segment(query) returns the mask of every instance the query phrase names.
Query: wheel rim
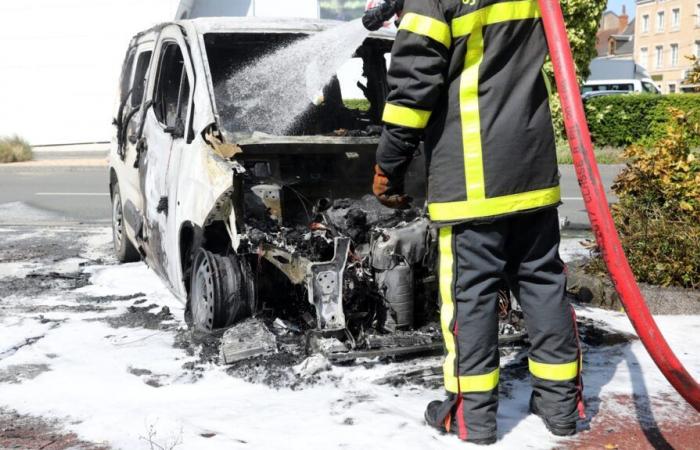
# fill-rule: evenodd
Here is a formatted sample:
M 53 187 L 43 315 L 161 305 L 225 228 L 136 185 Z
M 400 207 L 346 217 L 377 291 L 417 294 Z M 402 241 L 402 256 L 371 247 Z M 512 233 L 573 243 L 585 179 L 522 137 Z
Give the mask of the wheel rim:
M 123 237 L 123 211 L 121 205 L 121 199 L 118 191 L 114 194 L 113 205 L 113 211 L 112 209 L 113 217 L 112 223 L 113 227 L 113 240 L 115 249 L 118 253 L 121 249 Z
M 214 328 L 214 291 L 215 293 L 213 270 L 209 258 L 203 255 L 201 263 L 197 266 L 193 287 L 191 305 L 193 322 L 195 326 L 201 330 L 211 332 Z

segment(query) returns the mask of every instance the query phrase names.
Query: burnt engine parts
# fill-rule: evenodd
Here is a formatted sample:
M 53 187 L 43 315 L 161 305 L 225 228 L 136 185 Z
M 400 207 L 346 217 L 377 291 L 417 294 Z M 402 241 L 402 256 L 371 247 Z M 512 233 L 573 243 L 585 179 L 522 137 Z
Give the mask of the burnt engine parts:
M 188 308 L 192 323 L 197 330 L 205 332 L 211 332 L 216 329 L 228 327 L 251 315 L 257 308 L 255 284 L 250 265 L 245 258 L 240 258 L 233 254 L 224 257 L 201 248 L 196 255 L 192 270 L 190 293 L 190 300 Z
M 427 219 L 423 218 L 408 224 L 390 229 L 381 229 L 372 240 L 370 254 L 371 265 L 375 273 L 375 279 L 380 292 L 386 301 L 391 312 L 384 327 L 390 330 L 395 327 L 402 328 L 409 328 L 415 326 L 416 293 L 417 289 L 415 275 L 422 268 L 431 267 L 431 263 L 428 259 L 431 237 L 430 227 Z

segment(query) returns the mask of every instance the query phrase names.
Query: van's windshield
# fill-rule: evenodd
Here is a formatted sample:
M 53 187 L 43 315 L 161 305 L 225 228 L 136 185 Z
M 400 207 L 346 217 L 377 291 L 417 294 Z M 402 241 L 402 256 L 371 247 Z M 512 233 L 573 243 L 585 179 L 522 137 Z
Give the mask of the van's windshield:
M 294 73 L 284 79 L 267 79 L 271 74 L 255 70 L 256 61 L 307 36 L 297 33 L 211 33 L 204 36 L 204 40 L 214 88 L 216 107 L 222 127 L 231 134 L 249 134 L 255 132 L 291 136 L 310 135 L 365 136 L 378 135 L 380 131 L 382 106 L 387 93 L 387 57 L 391 47 L 391 40 L 367 39 L 353 57 L 348 60 L 322 90 L 315 92 L 303 88 L 306 79 L 317 77 L 319 61 L 296 60 L 291 69 Z M 297 109 L 301 101 L 301 111 L 292 115 L 289 101 L 294 101 Z M 293 91 L 296 99 L 283 98 L 291 96 Z M 296 86 L 289 86 L 290 78 Z

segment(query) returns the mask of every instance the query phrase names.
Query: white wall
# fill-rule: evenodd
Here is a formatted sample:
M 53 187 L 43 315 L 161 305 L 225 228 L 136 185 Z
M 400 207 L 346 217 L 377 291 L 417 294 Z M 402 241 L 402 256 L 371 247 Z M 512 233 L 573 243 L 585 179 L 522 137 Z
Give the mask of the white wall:
M 178 0 L 0 0 L 0 135 L 17 134 L 24 136 L 35 145 L 109 140 L 115 92 L 123 58 L 130 39 L 137 32 L 174 17 Z

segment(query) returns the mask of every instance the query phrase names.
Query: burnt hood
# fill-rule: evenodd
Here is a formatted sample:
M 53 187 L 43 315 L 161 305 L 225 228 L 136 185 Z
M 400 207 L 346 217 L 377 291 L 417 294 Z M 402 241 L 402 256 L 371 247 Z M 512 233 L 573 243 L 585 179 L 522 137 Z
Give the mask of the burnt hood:
M 375 151 L 379 141 L 379 136 L 328 136 L 322 135 L 300 136 L 277 136 L 264 133 L 231 133 L 223 131 L 225 141 L 236 145 L 241 148 L 244 154 L 249 152 L 256 154 L 274 153 L 297 154 L 332 153 L 334 149 L 345 152 L 360 152 Z

